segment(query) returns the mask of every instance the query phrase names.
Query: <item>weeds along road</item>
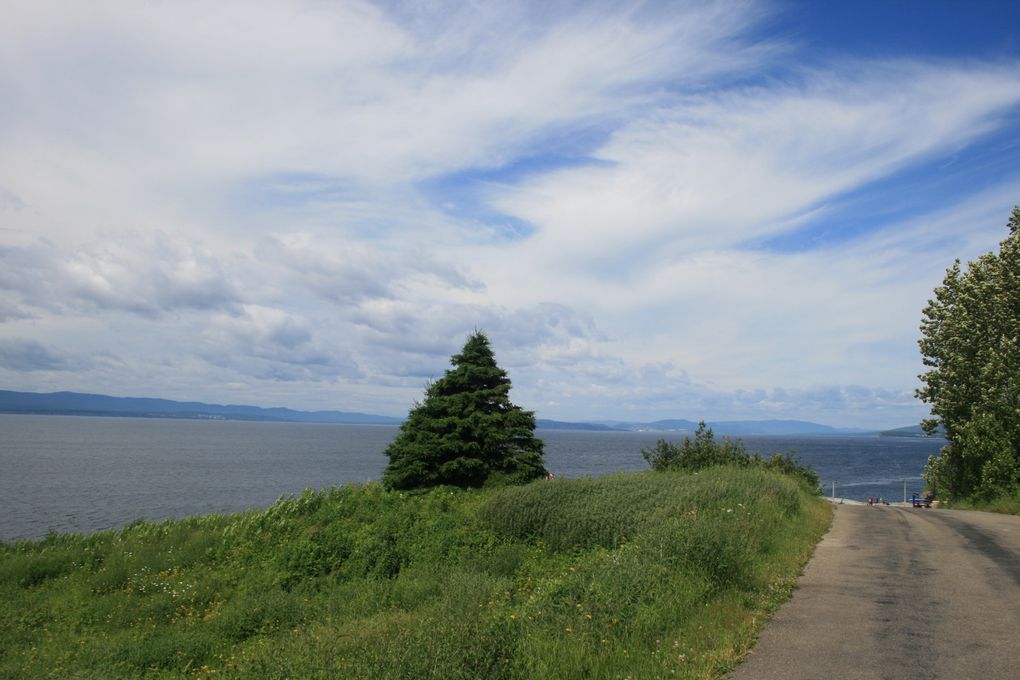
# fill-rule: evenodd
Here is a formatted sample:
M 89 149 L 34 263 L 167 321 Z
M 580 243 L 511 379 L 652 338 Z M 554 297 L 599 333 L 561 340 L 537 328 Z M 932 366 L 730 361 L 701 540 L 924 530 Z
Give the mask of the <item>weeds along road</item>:
M 730 675 L 731 680 L 869 679 L 938 678 L 960 680 L 1020 679 L 1020 517 L 950 510 L 838 505 L 830 532 L 825 536 L 808 565 L 792 600 L 778 611 L 743 664 Z

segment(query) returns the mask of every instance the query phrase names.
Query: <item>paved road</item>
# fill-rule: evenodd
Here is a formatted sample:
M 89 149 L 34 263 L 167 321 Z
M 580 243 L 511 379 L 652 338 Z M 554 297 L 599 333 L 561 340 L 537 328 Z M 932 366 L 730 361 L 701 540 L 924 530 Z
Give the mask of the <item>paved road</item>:
M 931 678 L 962 680 L 1017 680 L 1020 676 L 1020 517 L 961 511 L 837 505 L 832 528 L 819 545 L 792 598 L 766 626 L 755 649 L 731 675 L 731 680 L 869 679 L 921 680 Z

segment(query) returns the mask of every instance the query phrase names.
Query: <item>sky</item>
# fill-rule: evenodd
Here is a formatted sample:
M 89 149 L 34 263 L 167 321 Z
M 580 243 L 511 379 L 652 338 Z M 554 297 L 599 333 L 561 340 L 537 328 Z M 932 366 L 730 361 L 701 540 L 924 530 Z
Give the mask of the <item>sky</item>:
M 66 391 L 404 415 L 475 329 L 484 330 L 513 382 L 512 400 L 542 417 L 564 420 L 798 419 L 845 427 L 883 428 L 916 424 L 929 410 L 913 396 L 923 368 L 917 346 L 922 309 L 955 257 L 968 261 L 997 247 L 1020 197 L 1020 2 L 597 2 L 123 1 L 0 0 L 0 389 Z

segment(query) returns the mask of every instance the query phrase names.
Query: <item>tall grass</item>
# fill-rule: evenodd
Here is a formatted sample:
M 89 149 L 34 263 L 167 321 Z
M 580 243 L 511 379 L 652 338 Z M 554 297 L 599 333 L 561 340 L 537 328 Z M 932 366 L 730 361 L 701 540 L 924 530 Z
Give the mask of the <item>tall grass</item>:
M 960 499 L 954 500 L 949 507 L 957 509 L 965 509 L 1013 515 L 1020 515 L 1020 486 L 991 498 L 982 498 Z
M 466 491 L 442 488 L 419 494 L 391 493 L 374 484 L 330 488 L 284 499 L 264 510 L 133 525 L 122 530 L 89 535 L 52 535 L 41 541 L 0 545 L 0 677 L 130 677 L 513 678 L 716 677 L 732 666 L 749 644 L 768 612 L 788 596 L 798 572 L 828 522 L 828 509 L 793 479 L 766 470 L 716 468 L 695 474 L 645 473 L 594 479 L 542 481 L 523 487 Z

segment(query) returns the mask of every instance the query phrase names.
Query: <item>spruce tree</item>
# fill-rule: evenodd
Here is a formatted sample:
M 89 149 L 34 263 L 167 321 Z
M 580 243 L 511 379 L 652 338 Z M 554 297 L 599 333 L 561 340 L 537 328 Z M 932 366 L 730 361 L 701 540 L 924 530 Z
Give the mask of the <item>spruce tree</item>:
M 389 489 L 409 489 L 447 484 L 462 487 L 478 487 L 490 482 L 524 483 L 544 475 L 543 442 L 534 436 L 535 414 L 511 403 L 508 396 L 511 382 L 505 371 L 498 366 L 485 333 L 475 331 L 468 339 L 461 353 L 451 357 L 452 368 L 441 378 L 427 385 L 423 401 L 415 404 L 396 438 L 385 452 L 390 461 L 383 474 L 383 484 Z

